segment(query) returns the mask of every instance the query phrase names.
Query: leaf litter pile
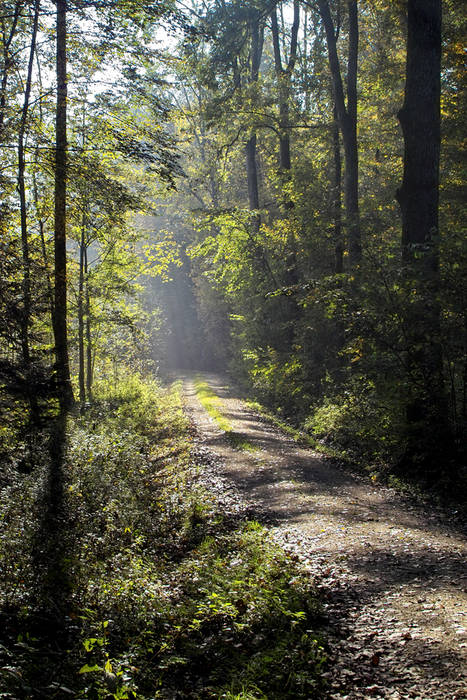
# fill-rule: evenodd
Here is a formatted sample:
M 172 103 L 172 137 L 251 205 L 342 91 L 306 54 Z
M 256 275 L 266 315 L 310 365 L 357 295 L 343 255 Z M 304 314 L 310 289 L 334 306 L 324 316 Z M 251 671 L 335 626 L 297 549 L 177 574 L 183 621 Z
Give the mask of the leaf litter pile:
M 343 472 L 317 453 L 300 447 L 248 407 L 215 375 L 205 375 L 204 379 L 222 400 L 222 412 L 238 434 L 256 449 L 247 451 L 234 449 L 197 401 L 195 387 L 190 377 L 185 377 L 185 400 L 187 410 L 198 431 L 199 448 L 211 456 L 212 470 L 228 479 L 215 487 L 226 486 L 237 493 L 251 515 L 266 524 L 275 541 L 285 549 L 318 591 L 323 605 L 322 627 L 327 641 L 328 662 L 323 674 L 327 686 L 320 697 L 358 699 L 376 697 L 398 700 L 409 698 L 429 700 L 465 700 L 467 696 L 467 549 L 465 539 L 455 526 L 434 508 L 410 502 L 391 489 L 376 485 L 363 477 Z

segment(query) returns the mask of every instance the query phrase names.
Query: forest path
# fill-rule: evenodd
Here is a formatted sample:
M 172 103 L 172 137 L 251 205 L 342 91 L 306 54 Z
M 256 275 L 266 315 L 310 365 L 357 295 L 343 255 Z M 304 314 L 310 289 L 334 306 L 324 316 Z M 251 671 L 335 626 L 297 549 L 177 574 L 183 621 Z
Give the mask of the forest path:
M 362 699 L 380 697 L 396 700 L 404 698 L 467 700 L 467 541 L 443 524 L 435 512 L 408 504 L 395 492 L 339 470 L 320 454 L 301 446 L 247 406 L 221 376 L 201 372 L 200 377 L 220 399 L 219 410 L 228 421 L 239 440 L 247 443 L 247 449 L 236 449 L 203 408 L 196 395 L 194 375 L 183 375 L 185 407 L 196 427 L 201 448 L 215 454 L 223 472 L 260 520 L 266 521 L 275 537 L 304 562 L 324 600 L 327 636 L 330 641 L 332 659 L 328 676 L 330 687 L 328 698 Z

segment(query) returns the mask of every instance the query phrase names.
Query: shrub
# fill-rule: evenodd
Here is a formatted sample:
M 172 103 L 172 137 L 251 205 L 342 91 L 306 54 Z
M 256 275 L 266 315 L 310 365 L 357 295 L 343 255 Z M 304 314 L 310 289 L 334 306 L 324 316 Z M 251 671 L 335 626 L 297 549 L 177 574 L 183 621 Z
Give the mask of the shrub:
M 318 438 L 343 450 L 354 460 L 368 462 L 387 462 L 397 459 L 403 448 L 403 412 L 398 398 L 387 393 L 382 397 L 370 383 L 364 384 L 360 381 L 354 381 L 345 392 L 327 399 L 310 414 L 304 425 L 305 429 Z

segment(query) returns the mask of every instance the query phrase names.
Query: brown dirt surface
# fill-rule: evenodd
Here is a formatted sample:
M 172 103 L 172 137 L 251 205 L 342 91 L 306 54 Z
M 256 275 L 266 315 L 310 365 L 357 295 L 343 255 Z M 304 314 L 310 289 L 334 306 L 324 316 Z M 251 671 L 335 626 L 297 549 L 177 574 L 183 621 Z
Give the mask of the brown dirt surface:
M 219 464 L 223 482 L 236 491 L 257 519 L 268 524 L 274 536 L 305 568 L 313 578 L 324 604 L 324 632 L 329 644 L 330 663 L 326 673 L 329 684 L 328 698 L 353 700 L 367 698 L 442 700 L 467 700 L 467 540 L 431 507 L 411 504 L 393 490 L 374 484 L 367 478 L 345 472 L 319 453 L 301 446 L 246 405 L 222 376 L 204 373 L 202 378 L 222 401 L 220 409 L 236 433 L 255 449 L 235 449 L 197 400 L 193 375 L 183 375 L 185 407 L 196 428 L 198 448 L 212 455 L 206 464 Z

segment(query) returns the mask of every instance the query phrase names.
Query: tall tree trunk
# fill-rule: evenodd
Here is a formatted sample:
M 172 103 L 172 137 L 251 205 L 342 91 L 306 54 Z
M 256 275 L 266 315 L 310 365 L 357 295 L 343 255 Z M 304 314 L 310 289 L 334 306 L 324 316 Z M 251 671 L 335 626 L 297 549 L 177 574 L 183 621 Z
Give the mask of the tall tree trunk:
M 48 257 L 45 237 L 46 223 L 46 218 L 39 194 L 39 190 L 36 173 L 39 168 L 40 157 L 39 154 L 39 148 L 36 144 L 34 155 L 34 163 L 32 171 L 32 182 L 33 186 L 32 190 L 37 222 L 38 222 L 41 246 L 41 250 L 45 275 L 47 284 L 47 294 L 49 303 L 50 315 L 53 327 L 54 311 L 54 292 L 52 282 L 51 268 Z M 40 63 L 37 47 L 35 51 L 39 88 L 40 95 L 43 91 L 43 88 Z M 44 123 L 41 101 L 39 100 L 38 106 L 39 116 L 39 126 L 42 127 Z
M 439 276 L 438 216 L 440 139 L 440 71 L 441 49 L 441 0 L 408 0 L 408 13 L 407 55 L 405 97 L 404 104 L 398 115 L 404 138 L 404 171 L 402 184 L 397 193 L 402 215 L 402 251 L 404 263 L 423 269 L 424 274 L 437 280 Z
M 25 135 L 31 89 L 33 65 L 37 36 L 40 4 L 39 0 L 35 0 L 34 13 L 31 34 L 31 41 L 26 80 L 23 104 L 18 135 L 18 190 L 20 201 L 20 214 L 23 278 L 22 285 L 23 305 L 21 323 L 21 340 L 23 363 L 27 379 L 31 366 L 30 340 L 29 335 L 31 319 L 31 266 L 28 235 L 25 172 L 24 139 Z M 40 415 L 34 387 L 28 382 L 28 394 L 31 420 L 35 423 Z
M 279 101 L 279 178 L 281 189 L 280 199 L 283 209 L 287 212 L 293 210 L 293 203 L 291 199 L 289 190 L 291 179 L 291 151 L 290 128 L 290 114 L 291 80 L 297 57 L 297 48 L 300 17 L 300 5 L 298 0 L 294 0 L 294 13 L 291 34 L 289 58 L 286 67 L 283 67 L 276 7 L 271 14 L 271 24 L 273 44 L 275 71 L 278 85 Z M 298 284 L 298 278 L 296 243 L 293 225 L 288 227 L 288 238 L 287 245 L 288 251 L 286 263 L 286 285 L 291 286 Z
M 91 314 L 90 307 L 89 273 L 87 250 L 87 246 L 84 247 L 84 269 L 85 295 L 85 314 L 86 322 L 85 326 L 86 336 L 86 389 L 88 401 L 92 400 L 93 367 L 92 354 Z
M 259 198 L 258 177 L 256 153 L 257 147 L 257 139 L 255 131 L 251 135 L 246 145 L 247 177 L 249 206 L 250 210 L 255 211 L 253 222 L 254 233 L 258 234 L 261 221 L 260 216 L 258 212 L 259 208 Z
M 81 410 L 83 412 L 86 399 L 85 378 L 85 348 L 84 337 L 85 333 L 84 324 L 84 308 L 85 304 L 84 295 L 85 265 L 85 260 L 87 257 L 87 252 L 88 238 L 87 234 L 88 214 L 88 207 L 87 196 L 84 191 L 81 196 L 82 212 L 79 253 L 79 272 L 78 295 L 78 373 L 79 399 Z M 86 145 L 86 103 L 83 103 L 82 118 L 82 147 L 84 152 Z
M 256 235 L 260 232 L 261 218 L 258 210 L 260 209 L 259 198 L 257 158 L 257 143 L 256 130 L 253 128 L 245 149 L 246 153 L 247 174 L 247 178 L 249 205 L 250 210 L 255 211 L 253 218 L 253 234 Z M 254 15 L 250 23 L 251 32 L 250 65 L 249 85 L 253 85 L 257 83 L 259 75 L 259 69 L 261 60 L 263 41 L 263 31 L 260 26 L 260 22 L 259 13 L 254 11 Z
M 27 221 L 27 210 L 25 180 L 25 167 L 24 142 L 31 89 L 33 65 L 37 35 L 39 12 L 40 5 L 38 0 L 36 0 L 31 34 L 31 41 L 27 72 L 23 104 L 18 134 L 18 190 L 20 202 L 20 215 L 23 271 L 23 312 L 21 322 L 21 341 L 24 367 L 28 370 L 31 360 L 30 356 L 29 333 L 31 310 L 31 270 Z
M 356 268 L 361 263 L 361 238 L 358 183 L 358 166 L 357 119 L 357 92 L 356 87 L 357 79 L 358 43 L 358 23 L 357 0 L 351 0 L 347 1 L 349 22 L 349 43 L 346 87 L 347 91 L 347 106 L 346 102 L 338 55 L 336 34 L 328 0 L 318 0 L 318 4 L 325 30 L 327 42 L 334 97 L 339 125 L 342 135 L 345 158 L 345 176 L 344 180 L 346 219 L 350 268 Z
M 284 69 L 282 60 L 276 7 L 271 14 L 271 24 L 273 43 L 275 69 L 279 93 L 279 168 L 285 178 L 289 179 L 291 167 L 290 134 L 290 119 L 289 115 L 290 107 L 291 79 L 295 66 L 297 54 L 298 34 L 300 18 L 300 5 L 298 0 L 294 0 L 294 16 L 292 26 L 289 59 Z M 286 206 L 291 204 L 290 199 Z
M 441 32 L 441 0 L 408 0 L 408 21 L 405 101 L 398 115 L 404 138 L 404 169 L 402 185 L 397 193 L 402 215 L 402 257 L 410 299 L 406 313 L 409 399 L 407 407 L 408 441 L 406 465 L 413 468 L 417 461 L 424 464 L 437 459 L 445 449 L 448 432 L 447 407 L 443 377 L 440 331 L 440 314 L 439 293 L 440 289 L 438 212 L 439 190 Z
M 259 240 L 259 235 L 261 223 L 258 177 L 257 156 L 257 137 L 255 127 L 252 127 L 245 149 L 246 156 L 249 209 L 253 212 L 251 232 L 249 236 L 252 243 L 252 253 L 255 260 L 274 287 L 278 286 L 266 256 L 264 249 Z M 258 81 L 264 38 L 264 29 L 261 24 L 260 13 L 253 9 L 250 21 L 250 35 L 251 39 L 250 50 L 250 72 L 248 80 L 250 86 L 255 86 Z
M 67 80 L 66 72 L 67 64 L 67 38 L 66 17 L 67 5 L 66 0 L 56 0 L 57 15 L 56 28 L 56 66 L 57 88 L 56 121 L 55 185 L 55 281 L 54 328 L 56 364 L 56 371 L 61 407 L 69 407 L 73 402 L 73 396 L 69 366 L 67 334 L 67 290 L 66 267 L 66 198 L 67 164 Z
M 79 399 L 82 408 L 86 402 L 85 379 L 85 359 L 84 336 L 84 275 L 85 277 L 84 267 L 86 240 L 86 218 L 83 212 L 81 231 L 81 235 L 79 251 L 79 275 L 78 298 L 78 352 L 79 356 L 78 367 Z
M 349 244 L 349 260 L 352 267 L 357 266 L 361 260 L 361 240 L 359 202 L 359 169 L 357 131 L 357 87 L 358 49 L 359 37 L 357 0 L 350 0 L 348 4 L 349 26 L 349 47 L 347 73 L 347 106 L 346 143 L 345 151 L 346 157 L 345 181 Z
M 334 107 L 334 120 L 332 129 L 333 145 L 333 158 L 334 162 L 333 177 L 333 199 L 334 221 L 334 239 L 335 261 L 335 271 L 338 275 L 343 272 L 343 252 L 342 229 L 342 169 L 339 130 L 337 120 L 337 115 Z

